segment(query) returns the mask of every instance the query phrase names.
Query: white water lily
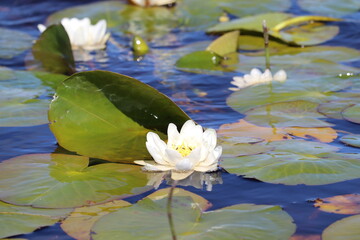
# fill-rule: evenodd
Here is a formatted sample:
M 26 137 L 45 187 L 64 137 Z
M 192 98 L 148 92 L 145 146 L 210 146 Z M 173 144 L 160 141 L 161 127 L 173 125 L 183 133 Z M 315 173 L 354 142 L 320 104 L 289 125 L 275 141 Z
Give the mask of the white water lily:
M 89 18 L 80 19 L 74 18 L 62 18 L 61 23 L 65 29 L 69 37 L 71 44 L 73 50 L 81 49 L 88 50 L 97 50 L 106 48 L 106 44 L 111 34 L 106 32 L 107 25 L 106 20 L 103 19 L 99 21 L 94 25 L 92 25 Z M 47 28 L 43 25 L 39 23 L 38 28 L 41 33 Z
M 236 86 L 236 88 L 228 88 L 233 91 L 237 91 L 243 88 L 245 88 L 249 86 L 256 85 L 269 82 L 274 81 L 284 82 L 287 78 L 287 73 L 283 70 L 277 71 L 273 77 L 272 72 L 268 69 L 267 68 L 263 74 L 259 69 L 255 68 L 253 68 L 250 72 L 250 74 L 246 74 L 242 77 L 237 76 L 233 77 L 233 81 L 230 83 Z
M 147 139 L 146 146 L 150 154 L 153 158 L 155 162 L 135 161 L 136 164 L 143 165 L 144 171 L 166 171 L 171 170 L 172 175 L 170 176 L 175 180 L 183 179 L 185 178 L 195 171 L 206 172 L 216 171 L 218 168 L 218 161 L 222 152 L 222 146 L 216 146 L 217 140 L 216 130 L 212 129 L 208 129 L 204 131 L 200 125 L 196 125 L 191 119 L 185 122 L 179 134 L 175 124 L 170 123 L 168 127 L 168 142 L 166 143 L 160 139 L 158 135 L 152 132 L 147 133 Z
M 171 5 L 176 3 L 176 0 L 128 0 L 132 3 L 139 6 L 145 7 L 156 6 L 160 6 Z

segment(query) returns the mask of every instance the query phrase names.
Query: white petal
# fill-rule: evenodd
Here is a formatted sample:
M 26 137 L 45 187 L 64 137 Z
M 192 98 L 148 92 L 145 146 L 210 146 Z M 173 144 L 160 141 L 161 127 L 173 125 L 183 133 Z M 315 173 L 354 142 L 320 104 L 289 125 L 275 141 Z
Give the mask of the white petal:
M 156 163 L 163 165 L 169 165 L 169 162 L 164 158 L 164 154 L 160 152 L 152 145 L 148 142 L 146 142 L 146 146 L 148 151 L 153 158 Z
M 262 73 L 259 69 L 255 68 L 253 68 L 250 72 L 250 74 L 253 78 L 258 79 L 261 77 Z
M 269 82 L 273 80 L 272 74 L 270 70 L 268 69 L 267 68 L 263 74 L 262 74 L 261 78 L 261 82 Z
M 46 30 L 46 26 L 42 24 L 38 24 L 37 26 L 39 31 L 42 33 L 43 32 Z
M 284 81 L 287 79 L 287 75 L 285 71 L 283 70 L 279 70 L 274 76 L 274 80 L 277 81 L 283 82 Z
M 214 150 L 214 156 L 216 160 L 217 161 L 218 161 L 222 153 L 222 146 L 217 146 Z
M 177 145 L 178 140 L 180 135 L 179 134 L 179 133 L 175 124 L 171 123 L 168 126 L 167 133 L 168 137 L 168 141 L 167 146 L 172 147 L 172 145 Z
M 141 160 L 136 160 L 138 161 L 134 161 L 134 163 L 144 166 L 143 169 L 143 170 L 148 171 L 167 171 L 172 169 L 174 169 L 168 166 L 159 165 L 155 165 L 147 163 L 146 162 Z
M 193 150 L 192 151 L 186 158 L 191 162 L 193 166 L 197 165 L 198 163 L 201 159 L 201 153 L 202 147 L 198 147 Z
M 183 159 L 183 158 L 180 153 L 173 149 L 167 148 L 166 147 L 165 154 L 166 158 L 170 165 L 177 165 L 175 164 L 179 161 L 182 161 Z
M 191 134 L 194 128 L 195 128 L 195 124 L 194 121 L 190 120 L 187 120 L 182 127 L 181 131 L 180 132 L 181 137 L 187 138 L 185 137 L 189 135 L 191 136 Z
M 177 161 L 176 164 L 175 169 L 178 171 L 184 171 L 182 172 L 193 170 L 194 166 L 194 165 L 189 158 L 183 158 L 181 161 Z
M 210 150 L 214 149 L 217 143 L 217 135 L 215 130 L 213 129 L 206 129 L 203 135 L 203 142 L 206 147 Z

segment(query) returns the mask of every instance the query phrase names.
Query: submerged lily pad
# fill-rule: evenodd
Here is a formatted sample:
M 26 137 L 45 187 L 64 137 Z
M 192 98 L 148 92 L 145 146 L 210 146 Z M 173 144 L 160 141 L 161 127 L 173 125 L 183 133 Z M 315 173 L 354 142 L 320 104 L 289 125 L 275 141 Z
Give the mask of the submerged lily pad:
M 64 218 L 70 213 L 72 209 L 47 209 L 35 208 L 24 206 L 19 206 L 8 204 L 9 203 L 0 202 L 0 238 L 8 237 L 32 232 L 41 227 L 53 225 L 55 223 Z
M 240 204 L 227 207 L 220 209 L 202 213 L 199 207 L 188 197 L 174 197 L 172 205 L 172 209 L 175 229 L 177 235 L 177 239 L 182 240 L 196 239 L 200 240 L 211 239 L 227 239 L 239 239 L 239 236 L 248 239 L 266 239 L 270 240 L 281 239 L 287 239 L 292 235 L 295 230 L 295 226 L 292 222 L 292 218 L 278 206 L 245 204 Z M 120 209 L 100 219 L 93 228 L 91 237 L 95 240 L 128 239 L 136 240 L 141 239 L 156 239 L 163 240 L 171 238 L 167 216 L 166 205 L 167 199 L 151 200 L 149 198 L 142 200 L 130 207 Z
M 354 147 L 359 147 L 360 149 L 360 134 L 348 134 L 350 135 L 346 135 L 340 138 L 340 141 L 346 144 Z
M 316 199 L 314 205 L 314 206 L 319 208 L 321 211 L 338 214 L 360 214 L 360 195 L 356 194 L 348 194 L 344 195 L 339 195 L 322 199 Z
M 146 175 L 140 171 L 138 166 L 110 163 L 88 166 L 89 162 L 88 157 L 60 154 L 32 154 L 18 157 L 7 160 L 0 163 L 0 187 L 2 190 L 0 193 L 0 199 L 6 202 L 21 205 L 30 205 L 35 207 L 58 208 L 67 208 L 93 204 L 135 194 L 141 189 L 136 189 L 146 185 Z
M 26 50 L 31 48 L 34 38 L 29 35 L 23 32 L 21 32 L 4 28 L 0 28 L 0 58 L 9 59 L 14 57 L 22 53 Z
M 359 220 L 360 222 L 360 215 L 354 215 L 356 216 L 347 217 L 335 222 L 329 226 L 323 231 L 322 235 L 322 239 L 325 240 L 358 240 L 360 235 Z
M 151 158 L 145 146 L 146 135 L 150 130 L 164 137 L 169 123 L 173 123 L 180 127 L 189 118 L 178 106 L 167 97 L 153 88 L 133 78 L 115 73 L 104 71 L 90 71 L 75 74 L 66 80 L 58 87 L 55 98 L 51 103 L 49 112 L 50 128 L 62 147 L 86 156 L 104 159 L 111 161 L 131 161 L 135 159 Z
M 243 113 L 246 115 L 245 120 L 251 123 L 256 124 L 261 126 L 282 127 L 326 127 L 333 125 L 319 119 L 320 118 L 325 118 L 325 116 L 317 112 L 317 108 L 318 104 L 316 103 L 305 101 L 292 101 L 290 102 L 283 102 L 270 104 L 252 109 Z
M 360 104 L 356 104 L 354 105 L 349 107 L 342 111 L 342 116 L 347 120 L 356 123 L 360 124 Z
M 42 68 L 49 72 L 56 73 L 71 75 L 75 72 L 75 64 L 70 42 L 69 38 L 64 28 L 61 24 L 53 25 L 49 27 L 44 31 L 36 42 L 33 46 L 32 51 L 35 59 L 41 63 Z
M 50 97 L 53 93 L 58 83 L 67 77 L 67 76 L 56 74 L 52 74 L 37 72 L 13 71 L 9 69 L 0 67 L 0 126 L 33 126 L 48 123 L 47 117 L 47 113 L 50 102 Z
M 267 145 L 274 147 L 274 150 L 261 154 L 250 156 L 245 156 L 234 158 L 224 158 L 221 166 L 229 172 L 237 174 L 249 178 L 255 178 L 262 181 L 272 183 L 280 183 L 288 185 L 304 184 L 309 185 L 317 185 L 328 184 L 353 179 L 360 178 L 360 158 L 359 154 L 336 153 L 337 148 L 333 146 L 321 143 L 313 142 L 309 142 L 301 140 L 288 140 L 286 141 L 272 142 Z

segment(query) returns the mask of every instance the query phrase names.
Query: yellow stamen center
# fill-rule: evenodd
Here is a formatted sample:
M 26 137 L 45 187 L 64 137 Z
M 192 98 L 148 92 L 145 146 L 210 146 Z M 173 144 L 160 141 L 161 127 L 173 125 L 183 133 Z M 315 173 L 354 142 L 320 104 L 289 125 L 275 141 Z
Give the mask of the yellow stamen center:
M 182 156 L 183 157 L 187 156 L 191 153 L 194 148 L 194 147 L 189 146 L 184 143 L 181 143 L 183 144 L 176 146 L 177 145 L 173 145 L 173 149 L 174 149 L 179 152 Z

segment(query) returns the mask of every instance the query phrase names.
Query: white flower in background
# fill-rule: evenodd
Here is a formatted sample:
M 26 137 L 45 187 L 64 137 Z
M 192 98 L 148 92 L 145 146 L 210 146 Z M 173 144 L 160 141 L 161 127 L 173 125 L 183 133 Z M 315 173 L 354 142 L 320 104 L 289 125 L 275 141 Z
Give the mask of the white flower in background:
M 237 91 L 243 88 L 245 88 L 249 86 L 256 85 L 269 82 L 274 81 L 284 82 L 287 78 L 287 73 L 283 70 L 277 71 L 273 77 L 272 72 L 268 69 L 267 68 L 263 74 L 259 69 L 255 68 L 253 68 L 250 73 L 251 74 L 246 74 L 242 77 L 237 76 L 233 77 L 233 81 L 230 83 L 236 86 L 236 88 L 229 88 L 230 90 Z
M 99 21 L 94 25 L 92 25 L 89 18 L 80 19 L 74 18 L 68 19 L 70 18 L 62 18 L 61 23 L 65 29 L 69 37 L 71 43 L 72 49 L 76 50 L 78 49 L 91 50 L 95 50 L 102 49 L 106 48 L 106 43 L 110 36 L 110 33 L 106 33 L 107 24 L 105 19 Z M 38 28 L 41 33 L 47 28 L 43 25 L 39 23 Z
M 171 170 L 171 178 L 175 180 L 185 179 L 195 171 L 206 172 L 216 171 L 218 167 L 218 161 L 222 152 L 222 146 L 216 146 L 217 140 L 216 130 L 212 129 L 208 129 L 204 131 L 200 125 L 196 125 L 191 119 L 185 122 L 179 134 L 175 124 L 170 123 L 168 127 L 168 142 L 166 143 L 160 139 L 158 135 L 152 132 L 147 133 L 147 138 L 146 147 L 153 158 L 155 162 L 151 163 L 143 161 L 135 161 L 136 164 L 143 165 L 143 170 L 148 171 L 166 171 Z
M 176 3 L 176 0 L 128 0 L 132 3 L 136 5 L 144 7 L 155 6 L 163 6 L 168 5 L 170 6 Z

